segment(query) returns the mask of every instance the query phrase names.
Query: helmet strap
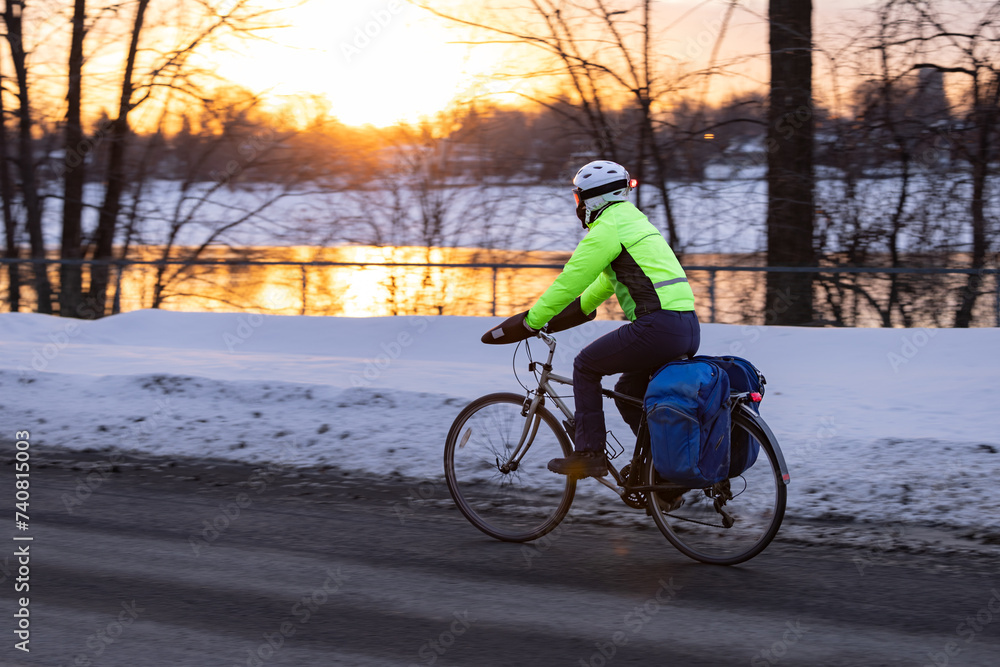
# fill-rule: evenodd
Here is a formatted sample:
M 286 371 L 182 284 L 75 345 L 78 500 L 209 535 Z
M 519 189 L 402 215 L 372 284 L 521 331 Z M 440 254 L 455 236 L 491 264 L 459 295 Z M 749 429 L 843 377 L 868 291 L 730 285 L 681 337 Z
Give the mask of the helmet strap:
M 577 215 L 581 222 L 584 229 L 589 229 L 589 225 L 597 220 L 599 216 L 613 204 L 621 202 L 606 202 L 598 208 L 591 210 L 586 209 L 581 199 L 581 203 L 577 208 Z
M 586 207 L 584 200 L 580 199 L 576 209 L 576 214 L 578 218 L 581 222 L 583 229 L 588 229 L 587 224 L 589 216 L 589 212 Z

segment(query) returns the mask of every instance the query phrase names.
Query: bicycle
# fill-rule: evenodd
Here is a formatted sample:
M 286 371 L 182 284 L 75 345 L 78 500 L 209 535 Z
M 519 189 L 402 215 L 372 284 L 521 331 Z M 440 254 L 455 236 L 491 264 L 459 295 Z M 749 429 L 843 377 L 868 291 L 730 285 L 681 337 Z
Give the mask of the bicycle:
M 552 363 L 556 348 L 556 338 L 543 330 L 535 334 L 550 349 L 545 363 L 532 361 L 528 347 L 529 372 L 536 374 L 538 388 L 525 387 L 526 395 L 507 392 L 488 394 L 473 401 L 461 411 L 450 428 L 444 451 L 445 474 L 450 493 L 462 514 L 479 530 L 501 541 L 527 542 L 551 532 L 566 516 L 574 500 L 577 480 L 552 473 L 545 467 L 549 459 L 571 454 L 573 434 L 573 412 L 553 389 L 552 383 L 572 386 L 572 379 L 554 373 Z M 625 504 L 634 509 L 645 509 L 667 540 L 683 554 L 702 563 L 729 565 L 746 561 L 762 552 L 778 532 L 784 515 L 789 474 L 773 432 L 750 406 L 755 397 L 746 392 L 731 394 L 732 430 L 743 429 L 762 445 L 755 464 L 739 476 L 703 489 L 689 489 L 660 479 L 652 463 L 644 411 L 631 460 L 619 470 L 610 461 L 625 451 L 608 451 L 610 480 L 604 476 L 593 479 L 616 492 Z M 643 399 L 604 389 L 603 396 L 643 408 Z M 544 405 L 548 398 L 566 418 L 561 423 Z

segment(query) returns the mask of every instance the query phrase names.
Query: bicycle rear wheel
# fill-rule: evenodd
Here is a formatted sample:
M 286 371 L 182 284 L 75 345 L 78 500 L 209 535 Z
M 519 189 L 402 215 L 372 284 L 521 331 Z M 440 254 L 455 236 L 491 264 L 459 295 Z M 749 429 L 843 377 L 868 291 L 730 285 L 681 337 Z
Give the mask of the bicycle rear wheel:
M 732 430 L 734 434 L 742 429 L 762 445 L 755 464 L 739 476 L 708 489 L 692 489 L 682 496 L 683 502 L 673 509 L 655 493 L 649 493 L 648 507 L 658 528 L 677 549 L 691 558 L 709 564 L 731 565 L 746 561 L 760 553 L 774 538 L 783 520 L 787 492 L 778 461 L 780 454 L 776 444 L 753 416 L 742 410 L 735 410 L 733 416 Z M 708 494 L 723 495 L 728 491 L 733 496 L 721 506 L 732 518 L 732 525 L 716 508 L 716 500 Z M 647 484 L 662 483 L 650 462 L 647 471 Z
M 471 523 L 486 534 L 503 541 L 522 542 L 539 538 L 554 529 L 569 511 L 575 492 L 575 480 L 553 473 L 547 469 L 547 462 L 552 458 L 569 455 L 572 446 L 560 425 L 549 411 L 539 406 L 530 429 L 526 452 L 516 466 L 504 472 L 504 468 L 520 439 L 527 418 L 521 415 L 525 396 L 511 393 L 498 393 L 481 397 L 462 410 L 451 427 L 446 443 L 444 455 L 445 474 L 449 490 L 459 509 Z

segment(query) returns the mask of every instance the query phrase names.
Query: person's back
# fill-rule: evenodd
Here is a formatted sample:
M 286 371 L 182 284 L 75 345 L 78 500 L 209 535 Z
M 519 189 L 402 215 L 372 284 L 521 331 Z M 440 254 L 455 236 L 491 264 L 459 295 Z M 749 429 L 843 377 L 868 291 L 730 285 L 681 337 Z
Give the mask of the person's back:
M 601 390 L 602 376 L 623 373 L 615 389 L 629 395 L 643 396 L 652 371 L 675 358 L 695 355 L 700 343 L 700 327 L 694 311 L 694 297 L 682 267 L 663 236 L 627 198 L 634 184 L 623 166 L 607 161 L 595 161 L 582 168 L 574 179 L 578 218 L 588 231 L 559 276 L 524 317 L 525 327 L 538 330 L 579 298 L 579 310 L 588 315 L 614 293 L 630 323 L 592 342 L 574 359 L 576 450 L 571 456 L 549 462 L 550 470 L 577 477 L 606 474 L 605 427 Z M 633 429 L 637 430 L 642 411 L 619 404 L 620 412 Z
M 603 271 L 629 321 L 656 310 L 694 310 L 694 297 L 680 263 L 662 235 L 641 211 L 628 201 L 609 205 L 592 226 L 590 235 L 602 228 L 610 254 L 618 252 Z M 597 307 L 600 303 L 594 303 L 601 294 L 595 291 L 585 301 L 584 309 L 591 305 Z

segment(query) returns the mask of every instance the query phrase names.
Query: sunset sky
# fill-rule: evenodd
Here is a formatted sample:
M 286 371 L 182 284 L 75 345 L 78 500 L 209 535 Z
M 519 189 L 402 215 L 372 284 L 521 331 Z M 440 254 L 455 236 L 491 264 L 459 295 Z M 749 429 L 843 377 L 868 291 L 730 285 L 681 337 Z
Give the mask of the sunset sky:
M 473 92 L 505 90 L 519 83 L 489 81 L 490 76 L 517 55 L 528 57 L 527 52 L 508 45 L 472 46 L 455 42 L 471 39 L 467 32 L 402 0 L 314 0 L 283 15 L 291 26 L 274 34 L 272 43 L 255 44 L 242 55 L 230 54 L 218 63 L 217 73 L 255 90 L 266 89 L 277 95 L 293 95 L 300 92 L 321 93 L 330 101 L 332 114 L 345 123 L 384 126 L 400 120 L 412 121 L 440 110 L 457 96 L 468 96 Z M 707 62 L 714 30 L 729 3 L 723 0 L 660 0 L 653 3 L 656 20 L 662 29 L 674 23 L 660 45 L 661 52 L 702 66 Z M 743 0 L 734 16 L 720 58 L 767 53 L 766 0 Z M 852 19 L 861 19 L 857 8 L 871 4 L 862 0 L 827 0 L 815 4 L 817 33 L 828 32 Z M 756 87 L 767 75 L 766 59 L 760 58 L 743 68 L 745 77 L 714 85 L 709 94 L 715 96 Z M 443 11 L 465 12 L 485 3 L 468 0 L 427 1 Z
M 258 40 L 228 38 L 221 44 L 207 45 L 196 64 L 224 79 L 269 97 L 274 108 L 298 102 L 304 95 L 325 97 L 331 114 L 345 124 L 384 126 L 431 117 L 457 99 L 487 96 L 504 104 L 523 103 L 523 98 L 510 94 L 511 89 L 523 95 L 553 95 L 556 91 L 556 79 L 530 75 L 546 68 L 537 49 L 508 43 L 469 44 L 498 37 L 472 31 L 415 6 L 426 3 L 442 13 L 474 17 L 488 11 L 522 31 L 533 13 L 515 9 L 530 0 L 370 0 L 251 0 L 253 6 L 280 10 L 271 18 L 285 26 L 261 33 Z M 655 60 L 665 77 L 706 67 L 730 0 L 652 0 Z M 710 84 L 688 89 L 687 94 L 715 103 L 735 92 L 766 91 L 768 75 L 767 0 L 739 0 L 715 64 L 725 64 L 728 75 L 712 77 Z M 29 3 L 33 54 L 30 65 L 37 99 L 51 100 L 41 106 L 57 120 L 64 105 L 71 2 Z M 102 13 L 101 30 L 87 38 L 89 76 L 84 87 L 85 114 L 92 119 L 103 113 L 114 113 L 134 6 L 129 2 L 113 19 Z M 814 33 L 819 49 L 814 59 L 816 96 L 829 105 L 831 80 L 825 51 L 846 43 L 869 18 L 875 0 L 814 0 Z M 191 18 L 187 11 L 199 5 L 179 3 L 150 3 L 159 13 L 142 34 L 148 55 L 152 44 L 168 50 L 172 32 Z M 146 104 L 135 113 L 134 126 L 143 129 L 155 124 L 157 106 Z M 633 0 L 608 0 L 612 6 L 639 6 Z M 234 0 L 213 0 L 213 6 L 224 8 Z M 944 8 L 957 4 L 957 0 L 939 0 Z M 672 93 L 662 98 L 667 105 L 677 96 Z M 206 89 L 222 83 L 212 79 Z

